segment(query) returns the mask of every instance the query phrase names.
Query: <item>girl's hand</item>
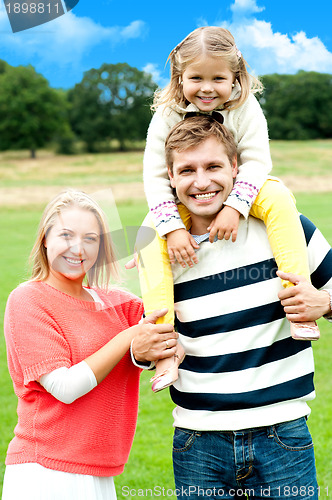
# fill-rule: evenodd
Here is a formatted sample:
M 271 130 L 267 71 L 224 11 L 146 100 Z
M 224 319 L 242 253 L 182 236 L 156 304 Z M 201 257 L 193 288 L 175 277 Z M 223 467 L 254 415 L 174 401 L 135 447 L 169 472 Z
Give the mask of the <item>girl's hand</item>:
M 207 229 L 210 231 L 209 241 L 213 244 L 216 234 L 219 240 L 224 239 L 229 240 L 231 236 L 234 243 L 236 240 L 237 234 L 240 215 L 240 212 L 233 208 L 228 206 L 224 206 L 222 210 L 218 214 Z
M 194 239 L 190 233 L 184 229 L 177 229 L 167 234 L 167 244 L 168 252 L 171 264 L 174 264 L 176 261 L 185 268 L 187 263 L 189 267 L 193 267 L 193 265 L 198 263 L 198 259 L 194 249 L 199 249 L 199 246 Z

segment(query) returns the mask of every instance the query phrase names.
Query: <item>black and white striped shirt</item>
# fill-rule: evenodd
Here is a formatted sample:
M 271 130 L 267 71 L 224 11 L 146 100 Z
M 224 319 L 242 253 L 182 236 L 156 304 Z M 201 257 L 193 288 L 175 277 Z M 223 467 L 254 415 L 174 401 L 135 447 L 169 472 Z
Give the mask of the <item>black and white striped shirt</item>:
M 291 338 L 289 325 L 278 297 L 278 291 L 282 288 L 264 224 L 255 218 L 250 217 L 246 220 L 241 220 L 236 242 L 221 240 L 212 244 L 203 240 L 198 251 L 199 262 L 193 268 L 174 266 L 174 284 L 176 324 L 186 355 L 179 371 L 179 378 L 171 388 L 171 396 L 177 406 L 173 413 L 175 426 L 199 430 L 234 430 L 271 425 L 275 423 L 292 420 L 311 413 L 307 402 L 315 397 L 313 380 L 314 366 L 312 349 L 310 341 L 296 341 Z M 316 227 L 306 217 L 300 216 L 307 242 L 312 282 L 315 287 L 332 289 L 332 251 L 328 243 Z

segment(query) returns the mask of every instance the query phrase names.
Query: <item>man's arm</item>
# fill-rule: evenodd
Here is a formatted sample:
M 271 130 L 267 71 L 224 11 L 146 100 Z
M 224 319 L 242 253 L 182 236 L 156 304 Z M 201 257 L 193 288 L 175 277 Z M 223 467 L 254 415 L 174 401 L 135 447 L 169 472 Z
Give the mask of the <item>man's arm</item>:
M 290 273 L 285 273 L 279 270 L 276 274 L 282 279 L 292 282 L 295 286 L 281 290 L 278 295 L 287 317 L 288 321 L 299 322 L 314 321 L 323 316 L 329 317 L 332 313 L 331 308 L 331 296 L 328 290 L 318 290 L 309 282 L 304 277 Z

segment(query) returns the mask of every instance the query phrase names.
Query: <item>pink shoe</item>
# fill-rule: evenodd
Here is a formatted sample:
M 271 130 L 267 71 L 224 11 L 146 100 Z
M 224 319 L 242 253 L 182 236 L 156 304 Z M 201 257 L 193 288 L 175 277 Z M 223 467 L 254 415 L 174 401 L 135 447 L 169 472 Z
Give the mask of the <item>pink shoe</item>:
M 149 382 L 152 382 L 152 388 L 151 386 L 153 392 L 158 392 L 170 386 L 177 380 L 178 376 L 178 367 L 182 362 L 185 356 L 184 350 L 181 345 L 179 349 L 180 353 L 180 357 L 178 354 L 174 354 L 173 361 L 172 365 L 165 370 L 151 378 Z
M 314 321 L 312 322 L 303 323 L 299 322 L 290 322 L 291 332 L 292 338 L 296 340 L 310 340 L 312 341 L 320 339 L 320 332 L 317 323 Z

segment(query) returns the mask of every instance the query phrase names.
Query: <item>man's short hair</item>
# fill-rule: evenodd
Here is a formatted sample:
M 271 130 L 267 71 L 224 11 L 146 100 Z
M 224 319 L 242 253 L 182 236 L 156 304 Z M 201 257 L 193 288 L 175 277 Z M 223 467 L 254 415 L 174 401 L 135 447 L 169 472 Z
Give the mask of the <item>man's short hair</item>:
M 226 153 L 231 164 L 237 153 L 236 145 L 233 136 L 229 130 L 222 124 L 209 115 L 199 115 L 186 118 L 173 127 L 166 138 L 165 145 L 166 164 L 173 174 L 173 151 L 180 152 L 197 146 L 205 140 L 212 136 L 216 137 L 219 142 L 224 145 Z

